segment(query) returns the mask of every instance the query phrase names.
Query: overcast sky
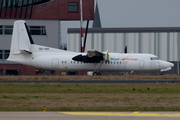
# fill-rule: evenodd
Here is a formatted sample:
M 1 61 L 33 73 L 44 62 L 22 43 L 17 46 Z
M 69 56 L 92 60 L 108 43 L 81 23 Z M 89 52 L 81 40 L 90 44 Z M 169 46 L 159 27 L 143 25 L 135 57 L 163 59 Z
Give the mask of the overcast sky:
M 99 8 L 101 23 L 102 27 L 105 28 L 109 27 L 111 28 L 116 27 L 120 28 L 121 27 L 180 27 L 180 0 L 98 0 L 98 4 Z M 66 43 L 67 39 L 67 28 L 79 28 L 80 26 L 79 21 L 62 21 L 61 24 L 61 28 L 62 36 L 61 34 L 62 42 L 62 43 Z M 83 25 L 86 26 L 86 22 L 84 22 Z M 90 28 L 92 25 L 91 23 Z

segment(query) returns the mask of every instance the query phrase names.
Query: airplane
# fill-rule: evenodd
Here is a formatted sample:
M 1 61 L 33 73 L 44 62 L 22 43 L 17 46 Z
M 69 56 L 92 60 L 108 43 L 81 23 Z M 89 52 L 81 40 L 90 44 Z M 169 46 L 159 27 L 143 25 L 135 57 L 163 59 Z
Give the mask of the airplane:
M 96 50 L 88 50 L 87 53 L 73 52 L 44 46 L 36 45 L 33 40 L 28 30 L 28 28 L 25 21 L 21 20 L 19 20 L 14 22 L 13 32 L 10 51 L 10 54 L 7 60 L 8 61 L 14 62 L 30 66 L 46 69 L 52 70 L 67 71 L 94 71 L 92 75 L 97 75 L 101 74 L 98 72 L 107 71 L 116 71 L 121 72 L 121 71 L 125 72 L 132 71 L 153 71 L 157 70 L 164 71 L 169 71 L 174 65 L 174 64 L 166 61 L 160 60 L 159 61 L 158 57 L 152 54 L 128 53 L 127 54 L 121 53 L 111 53 L 107 51 L 105 52 L 100 52 Z

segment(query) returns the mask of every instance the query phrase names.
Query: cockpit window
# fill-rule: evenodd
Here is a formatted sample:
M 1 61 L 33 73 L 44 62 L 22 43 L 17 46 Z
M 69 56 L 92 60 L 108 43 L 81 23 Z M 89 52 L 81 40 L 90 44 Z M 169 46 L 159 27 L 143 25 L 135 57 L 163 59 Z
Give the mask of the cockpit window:
M 150 57 L 150 60 L 159 60 L 158 57 Z
M 153 56 L 152 58 L 151 56 L 150 60 L 154 60 Z

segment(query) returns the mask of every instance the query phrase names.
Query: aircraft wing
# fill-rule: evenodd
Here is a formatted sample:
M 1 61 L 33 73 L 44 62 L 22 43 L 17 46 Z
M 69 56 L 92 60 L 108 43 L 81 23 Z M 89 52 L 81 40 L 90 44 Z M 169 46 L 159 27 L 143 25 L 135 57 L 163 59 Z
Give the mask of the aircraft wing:
M 73 60 L 82 62 L 87 63 L 98 63 L 103 60 L 104 60 L 104 56 L 107 55 L 103 53 L 96 50 L 91 50 L 87 51 L 87 54 L 85 55 L 80 54 L 72 58 Z

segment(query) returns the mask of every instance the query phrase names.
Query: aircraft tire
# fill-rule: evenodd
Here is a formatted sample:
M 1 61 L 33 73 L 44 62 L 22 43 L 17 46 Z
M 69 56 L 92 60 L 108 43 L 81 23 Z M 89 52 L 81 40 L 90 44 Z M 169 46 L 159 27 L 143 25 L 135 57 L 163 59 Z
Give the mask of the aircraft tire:
M 95 76 L 100 75 L 96 72 L 92 72 L 94 73 L 91 75 Z

